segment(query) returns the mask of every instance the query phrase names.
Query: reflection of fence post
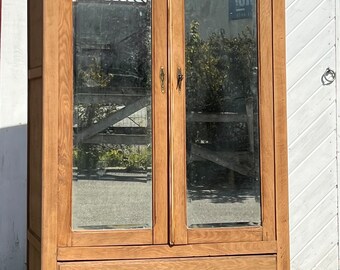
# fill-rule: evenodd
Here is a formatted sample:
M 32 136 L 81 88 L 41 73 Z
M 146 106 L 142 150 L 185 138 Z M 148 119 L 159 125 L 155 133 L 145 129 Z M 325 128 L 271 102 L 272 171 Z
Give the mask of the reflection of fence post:
M 253 97 L 252 99 L 251 97 L 246 99 L 246 107 L 247 121 L 247 125 L 249 141 L 250 152 L 251 152 L 253 156 L 254 152 L 254 116 L 253 101 Z
M 254 119 L 254 101 L 252 97 L 246 99 L 246 106 L 247 122 L 248 130 L 249 144 L 249 148 L 251 156 L 251 166 L 254 172 L 255 178 L 253 178 L 253 186 L 255 201 L 258 202 L 260 201 L 260 189 L 258 181 L 258 179 L 259 171 L 258 173 L 259 164 L 257 164 L 258 157 L 255 157 L 255 141 L 254 124 L 255 126 Z
M 151 105 L 149 105 L 146 107 L 147 111 L 147 126 L 146 128 L 147 138 L 151 138 L 151 142 L 152 142 L 153 141 L 152 134 L 152 114 Z M 151 163 L 151 168 L 150 170 L 147 163 L 146 173 L 147 171 L 147 181 L 151 181 L 152 177 L 152 165 Z M 152 143 L 151 143 L 152 147 L 153 147 Z M 148 145 L 147 146 L 148 148 Z
M 75 143 L 79 143 L 87 140 L 96 135 L 100 132 L 111 126 L 112 126 L 125 118 L 140 110 L 144 108 L 150 104 L 150 97 L 146 96 L 131 103 L 125 106 L 125 107 L 110 114 L 105 118 L 91 125 L 89 125 L 76 134 L 75 139 L 74 138 Z
M 228 169 L 228 178 L 227 176 L 229 187 L 230 189 L 234 189 L 235 187 L 235 171 L 231 169 Z
M 152 117 L 151 106 L 149 105 L 146 107 L 147 111 L 147 122 L 146 120 L 147 126 L 147 132 L 148 138 L 150 134 L 151 136 L 152 122 Z

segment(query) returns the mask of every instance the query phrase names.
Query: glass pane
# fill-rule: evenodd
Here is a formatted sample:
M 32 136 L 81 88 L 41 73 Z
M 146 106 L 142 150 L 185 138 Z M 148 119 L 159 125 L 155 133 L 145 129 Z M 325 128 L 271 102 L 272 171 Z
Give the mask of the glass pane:
M 188 227 L 224 227 L 261 225 L 259 161 L 259 150 L 257 52 L 256 0 L 185 0 L 186 53 L 186 98 L 187 120 L 187 189 Z
M 73 190 L 73 228 L 77 230 L 150 228 L 152 224 L 152 180 L 151 83 L 151 1 L 146 0 L 124 1 L 84 0 L 73 2 L 74 30 L 74 109 Z

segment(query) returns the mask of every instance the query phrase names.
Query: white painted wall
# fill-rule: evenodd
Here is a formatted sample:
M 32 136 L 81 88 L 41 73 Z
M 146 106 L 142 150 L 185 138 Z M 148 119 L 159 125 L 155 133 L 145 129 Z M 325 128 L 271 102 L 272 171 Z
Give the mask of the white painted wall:
M 337 0 L 286 0 L 287 48 L 287 82 L 289 169 L 290 223 L 291 257 L 291 270 L 310 270 L 314 269 L 325 270 L 338 270 L 338 194 L 337 185 L 338 181 L 337 154 L 337 94 L 336 83 L 326 86 L 322 85 L 321 78 L 327 67 L 336 70 L 336 22 L 335 17 Z
M 26 33 L 27 31 L 26 0 L 2 0 L 3 9 L 2 16 L 1 60 L 0 71 L 0 270 L 19 270 L 26 269 L 26 223 L 27 165 L 27 150 L 26 136 L 27 114 L 27 41 Z

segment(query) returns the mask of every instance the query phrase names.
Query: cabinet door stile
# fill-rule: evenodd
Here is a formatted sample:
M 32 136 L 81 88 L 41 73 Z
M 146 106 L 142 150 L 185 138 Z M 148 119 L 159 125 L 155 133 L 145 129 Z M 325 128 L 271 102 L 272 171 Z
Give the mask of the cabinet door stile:
M 72 194 L 72 167 L 73 129 L 73 47 L 73 42 L 72 38 L 73 33 L 72 26 L 72 1 L 62 1 L 59 3 L 60 13 L 60 22 L 59 35 L 60 45 L 59 79 L 60 83 L 59 90 L 59 116 L 58 149 L 59 149 L 58 156 L 58 210 L 58 246 L 69 246 L 71 243 L 71 216 Z
M 274 134 L 273 125 L 274 121 L 273 102 L 273 77 L 267 75 L 272 73 L 273 62 L 272 37 L 272 4 L 270 0 L 259 1 L 259 16 L 258 20 L 259 24 L 258 34 L 259 38 L 259 112 L 260 138 L 260 160 L 261 182 L 262 219 L 263 233 L 263 240 L 266 241 L 275 240 L 275 193 L 274 188 L 275 184 L 274 165 Z
M 170 80 L 170 85 L 169 89 L 170 95 L 169 101 L 170 105 L 170 113 L 169 117 L 170 121 L 170 167 L 169 171 L 170 183 L 170 244 L 187 244 L 186 213 L 186 179 L 185 128 L 185 76 L 179 80 L 179 76 L 184 76 L 185 69 L 184 40 L 184 0 L 175 1 L 169 0 L 169 58 Z
M 153 1 L 153 25 L 152 29 L 153 43 L 153 63 L 153 104 L 153 146 L 153 165 L 154 169 L 153 180 L 153 244 L 164 244 L 168 243 L 168 123 L 168 73 L 167 43 L 167 0 Z

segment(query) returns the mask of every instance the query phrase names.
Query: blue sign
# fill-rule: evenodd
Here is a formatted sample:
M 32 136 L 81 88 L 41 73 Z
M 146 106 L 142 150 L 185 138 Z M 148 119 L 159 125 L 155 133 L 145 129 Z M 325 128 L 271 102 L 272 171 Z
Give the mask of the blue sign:
M 244 19 L 248 18 L 252 18 L 253 14 L 253 4 L 254 0 L 229 0 L 229 19 L 232 20 Z

